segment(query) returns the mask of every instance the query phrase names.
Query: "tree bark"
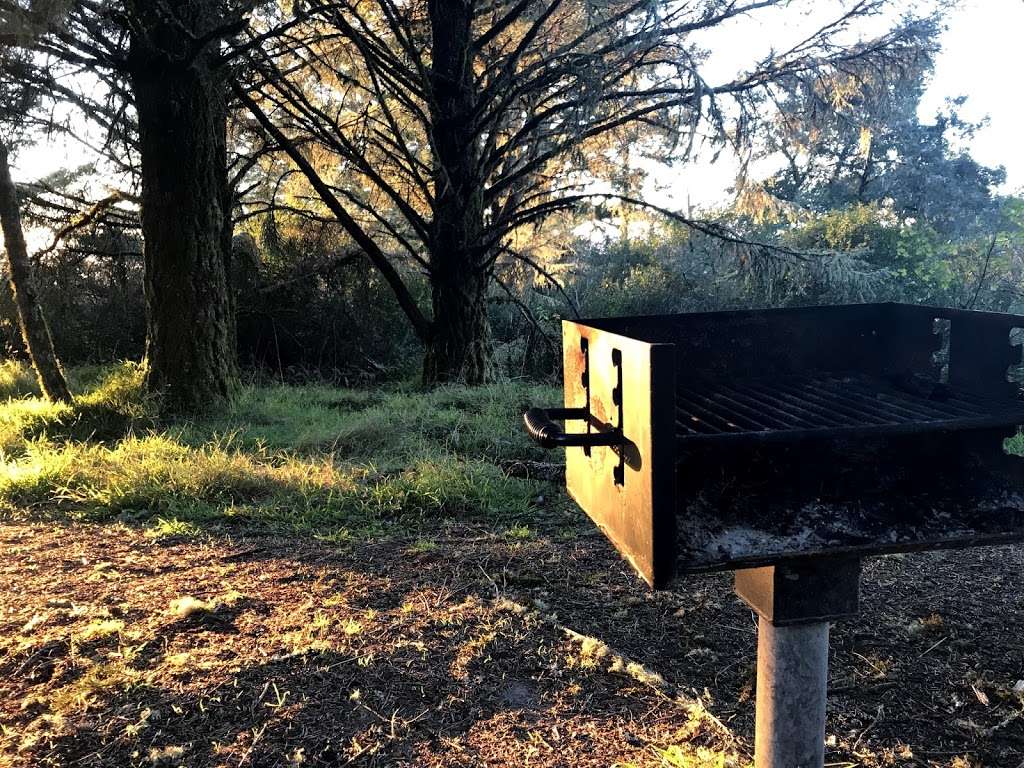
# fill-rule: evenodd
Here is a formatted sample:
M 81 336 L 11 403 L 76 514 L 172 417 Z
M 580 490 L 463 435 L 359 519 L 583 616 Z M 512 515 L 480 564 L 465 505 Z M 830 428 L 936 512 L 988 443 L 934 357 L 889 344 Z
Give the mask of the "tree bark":
M 55 353 L 50 332 L 37 296 L 25 239 L 23 233 L 16 189 L 10 174 L 7 148 L 0 142 L 0 218 L 9 265 L 9 282 L 16 307 L 21 334 L 44 395 L 51 401 L 70 403 L 73 399 Z
M 468 270 L 464 272 L 432 273 L 431 289 L 434 319 L 425 357 L 423 379 L 428 384 L 455 382 L 477 385 L 491 381 L 494 377 L 489 319 L 487 313 L 487 296 L 490 278 L 485 272 Z
M 138 23 L 132 37 L 128 68 L 138 117 L 142 180 L 141 223 L 145 246 L 148 388 L 162 395 L 164 407 L 171 412 L 194 412 L 208 409 L 229 395 L 237 376 L 228 271 L 230 256 L 230 219 L 226 148 L 226 85 L 212 64 L 216 46 L 199 44 L 219 15 L 213 0 L 133 0 L 131 10 Z
M 481 249 L 484 217 L 484 192 L 480 166 L 480 151 L 474 129 L 475 94 L 473 69 L 472 4 L 468 0 L 429 0 L 432 35 L 432 56 L 429 76 L 433 98 L 431 106 L 432 136 L 435 164 L 433 181 L 435 198 L 429 248 L 433 322 L 425 357 L 423 376 L 426 384 L 459 381 L 476 386 L 493 378 L 490 326 L 487 311 L 487 295 L 490 279 L 488 254 Z

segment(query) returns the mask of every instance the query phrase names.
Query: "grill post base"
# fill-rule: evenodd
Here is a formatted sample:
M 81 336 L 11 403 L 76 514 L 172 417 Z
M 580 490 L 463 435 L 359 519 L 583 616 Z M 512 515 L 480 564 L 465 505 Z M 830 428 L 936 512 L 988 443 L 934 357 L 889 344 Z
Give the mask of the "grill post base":
M 819 768 L 823 767 L 827 684 L 829 623 L 825 622 L 786 626 L 776 626 L 762 616 L 759 620 L 755 739 L 755 768 Z
M 755 768 L 823 768 L 830 621 L 857 613 L 861 565 L 859 558 L 833 558 L 785 562 L 778 565 L 735 571 L 735 592 L 759 614 L 755 728 Z

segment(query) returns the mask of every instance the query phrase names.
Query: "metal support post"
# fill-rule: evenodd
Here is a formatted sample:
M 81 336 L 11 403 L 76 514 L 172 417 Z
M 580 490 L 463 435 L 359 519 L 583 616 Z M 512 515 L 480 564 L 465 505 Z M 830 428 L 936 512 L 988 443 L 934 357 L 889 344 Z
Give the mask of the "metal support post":
M 807 561 L 736 571 L 736 593 L 759 614 L 755 741 L 755 768 L 823 768 L 830 621 L 855 614 L 858 603 L 860 561 L 856 559 L 836 559 L 827 561 Z
M 759 618 L 755 740 L 755 767 L 760 768 L 821 768 L 824 763 L 824 742 L 827 687 L 829 622 L 824 622 L 787 626 L 776 626 L 764 618 Z

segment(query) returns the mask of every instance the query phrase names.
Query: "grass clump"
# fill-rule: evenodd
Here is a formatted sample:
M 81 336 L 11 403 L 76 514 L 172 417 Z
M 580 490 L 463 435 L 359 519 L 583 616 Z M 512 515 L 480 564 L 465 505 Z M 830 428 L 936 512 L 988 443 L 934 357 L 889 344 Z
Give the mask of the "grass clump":
M 14 398 L 37 397 L 41 395 L 36 376 L 30 367 L 21 361 L 13 360 L 0 361 L 0 400 L 6 400 Z
M 245 598 L 244 594 L 231 590 L 224 594 L 209 600 L 204 600 L 190 595 L 186 595 L 172 600 L 169 606 L 170 612 L 182 619 L 210 614 L 229 609 Z
M 0 404 L 0 455 L 17 454 L 23 450 L 27 442 L 42 437 L 57 440 L 84 441 L 104 441 L 117 440 L 133 429 L 151 426 L 155 422 L 156 402 L 144 393 L 145 368 L 140 364 L 128 362 L 102 370 L 88 370 L 68 377 L 76 399 L 73 404 L 51 403 L 38 396 L 9 397 L 5 403 Z M 7 370 L 19 365 L 7 361 L 0 372 L 0 398 L 14 375 Z M 28 367 L 20 366 L 23 375 L 32 375 Z
M 155 539 L 182 538 L 196 538 L 202 535 L 202 529 L 194 523 L 173 517 L 168 518 L 157 516 L 150 524 L 146 531 L 146 536 Z
M 93 707 L 104 698 L 118 694 L 136 683 L 140 675 L 137 671 L 128 666 L 120 659 L 110 662 L 90 664 L 81 675 L 70 684 L 57 690 L 48 700 L 49 709 L 54 716 L 61 717 L 83 711 Z
M 103 638 L 111 635 L 118 634 L 124 630 L 124 622 L 117 619 L 96 619 L 86 626 L 81 632 L 78 637 L 79 640 L 85 642 Z
M 171 612 L 180 618 L 188 618 L 192 616 L 204 614 L 213 612 L 217 607 L 215 603 L 210 601 L 206 601 L 190 596 L 183 596 L 172 601 L 170 605 Z

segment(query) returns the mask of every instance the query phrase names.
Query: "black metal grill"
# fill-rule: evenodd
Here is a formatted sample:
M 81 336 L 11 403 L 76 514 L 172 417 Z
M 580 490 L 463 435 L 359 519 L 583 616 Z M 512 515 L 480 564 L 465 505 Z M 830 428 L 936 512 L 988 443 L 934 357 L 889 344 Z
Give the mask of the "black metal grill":
M 563 323 L 564 408 L 530 408 L 523 416 L 528 433 L 543 447 L 566 447 L 566 482 L 569 492 L 650 586 L 662 587 L 679 574 L 736 568 L 736 593 L 760 614 L 759 637 L 757 765 L 820 764 L 825 705 L 828 621 L 856 613 L 860 558 L 874 554 L 1024 541 L 1024 457 L 1014 456 L 1008 438 L 1024 428 L 1024 316 L 891 304 L 615 318 Z M 789 639 L 779 628 L 787 624 L 807 625 Z M 783 671 L 802 665 L 791 688 Z M 800 722 L 806 725 L 800 733 L 786 732 Z
M 569 491 L 649 583 L 661 586 L 678 573 L 755 566 L 832 554 L 853 555 L 1024 540 L 1024 459 L 1006 454 L 1006 440 L 1024 426 L 1024 316 L 891 304 L 615 318 L 564 323 L 565 408 L 531 408 L 525 415 L 526 428 L 542 446 L 566 446 L 566 480 Z
M 886 381 L 865 376 L 819 374 L 808 376 L 792 376 L 779 380 L 745 381 L 741 383 L 716 382 L 697 387 L 680 387 L 676 399 L 676 424 L 679 440 L 689 441 L 707 438 L 763 438 L 792 439 L 795 433 L 809 433 L 824 430 L 841 433 L 875 432 L 888 434 L 942 428 L 974 428 L 1003 423 L 1008 419 L 1024 418 L 1024 403 L 1000 402 L 942 386 L 930 392 L 913 392 Z

